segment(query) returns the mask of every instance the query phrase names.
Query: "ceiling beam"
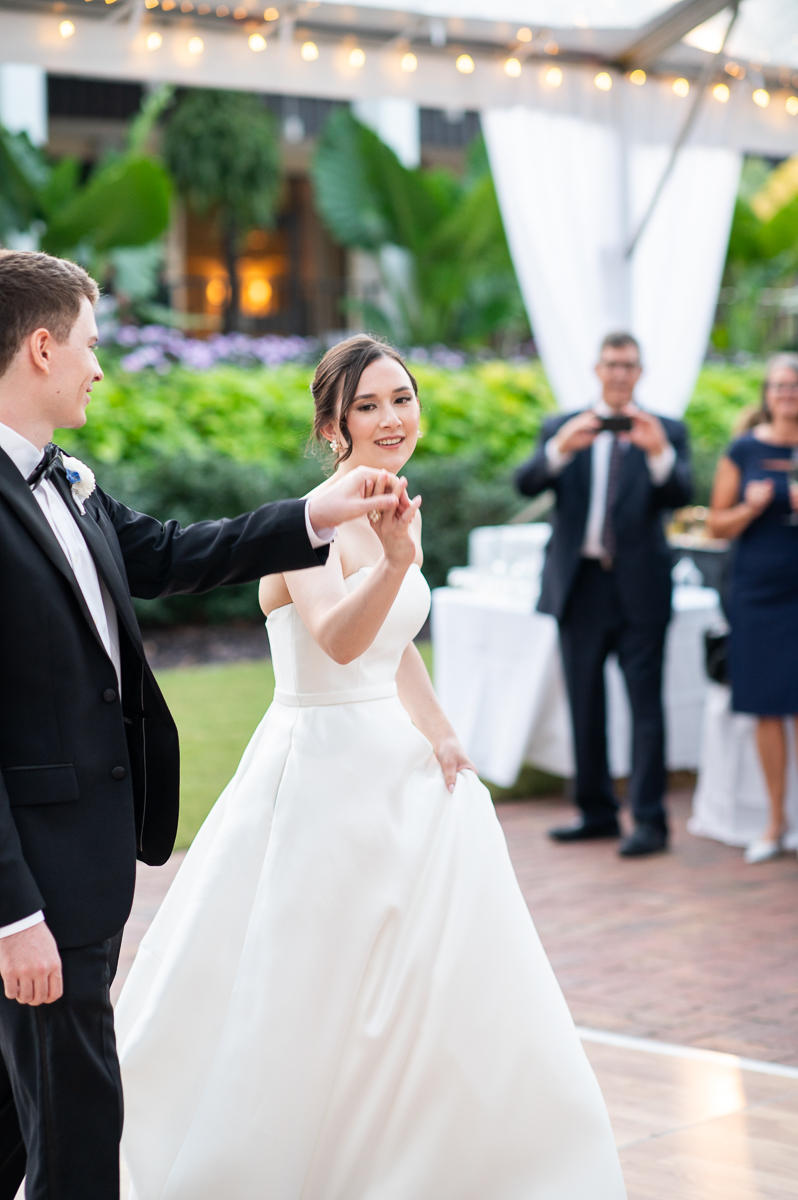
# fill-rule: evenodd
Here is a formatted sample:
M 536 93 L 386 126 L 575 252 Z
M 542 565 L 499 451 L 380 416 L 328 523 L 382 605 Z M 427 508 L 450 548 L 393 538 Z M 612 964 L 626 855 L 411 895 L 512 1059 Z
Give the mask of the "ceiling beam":
M 729 5 L 729 0 L 681 0 L 638 31 L 633 40 L 617 54 L 617 61 L 622 68 L 627 69 L 650 66 L 657 58 L 689 32 Z

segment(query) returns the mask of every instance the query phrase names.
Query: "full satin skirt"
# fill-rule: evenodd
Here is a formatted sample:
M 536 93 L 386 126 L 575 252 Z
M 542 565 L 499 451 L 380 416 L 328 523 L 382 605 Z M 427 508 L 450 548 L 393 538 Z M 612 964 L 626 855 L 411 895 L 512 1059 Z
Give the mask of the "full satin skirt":
M 473 773 L 461 773 L 451 795 L 429 745 L 395 698 L 308 708 L 274 703 L 258 728 L 235 775 L 194 842 L 140 950 L 119 1004 L 117 1016 L 126 1102 L 124 1149 L 136 1200 L 558 1200 L 623 1200 L 625 1192 L 603 1099 L 518 887 L 489 795 Z

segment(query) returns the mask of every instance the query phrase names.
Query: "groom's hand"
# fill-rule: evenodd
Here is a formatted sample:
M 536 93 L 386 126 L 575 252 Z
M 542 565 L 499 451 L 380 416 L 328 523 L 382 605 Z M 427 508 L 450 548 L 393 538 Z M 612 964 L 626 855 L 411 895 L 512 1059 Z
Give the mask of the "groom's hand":
M 63 995 L 62 965 L 56 942 L 46 923 L 40 922 L 32 927 L 0 939 L 0 975 L 3 980 L 6 997 L 22 1004 L 37 1005 L 58 1000 Z
M 375 510 L 387 512 L 399 506 L 401 512 L 408 502 L 402 500 L 406 486 L 388 472 L 366 467 L 358 467 L 348 473 L 339 481 L 311 496 L 309 503 L 309 519 L 314 530 L 330 529 Z M 374 494 L 375 488 L 382 494 Z

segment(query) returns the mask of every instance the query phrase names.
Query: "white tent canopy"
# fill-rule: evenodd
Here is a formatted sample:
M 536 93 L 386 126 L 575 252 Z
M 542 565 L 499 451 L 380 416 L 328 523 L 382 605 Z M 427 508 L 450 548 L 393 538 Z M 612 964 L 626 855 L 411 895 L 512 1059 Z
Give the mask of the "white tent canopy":
M 19 88 L 28 80 L 31 134 L 41 141 L 41 72 L 224 87 L 351 100 L 408 164 L 417 159 L 418 106 L 480 111 L 514 262 L 546 369 L 561 405 L 570 409 L 590 400 L 597 343 L 609 327 L 629 326 L 641 339 L 648 369 L 644 396 L 653 408 L 676 415 L 689 398 L 706 347 L 725 251 L 742 154 L 750 152 L 780 157 L 798 153 L 798 3 L 794 0 L 743 0 L 723 57 L 712 66 L 733 10 L 719 0 L 495 0 L 489 20 L 475 0 L 369 0 L 369 4 L 287 3 L 272 22 L 249 0 L 236 9 L 153 0 L 116 0 L 111 7 L 82 0 L 61 0 L 57 14 L 41 0 L 1 0 L 4 61 L 18 69 L 0 68 L 0 116 L 15 128 L 26 127 Z M 703 105 L 633 255 L 626 251 L 659 183 L 697 93 Z M 628 81 L 634 67 L 646 68 L 644 87 Z M 729 90 L 716 98 L 709 89 L 722 80 Z M 260 30 L 259 53 L 247 39 Z

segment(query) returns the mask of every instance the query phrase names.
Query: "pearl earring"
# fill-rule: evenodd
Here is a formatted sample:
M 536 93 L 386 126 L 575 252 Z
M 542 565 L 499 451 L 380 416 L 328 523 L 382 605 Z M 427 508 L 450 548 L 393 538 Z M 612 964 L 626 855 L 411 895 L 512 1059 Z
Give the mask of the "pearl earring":
M 330 439 L 330 448 L 336 455 L 339 451 L 339 444 L 337 438 L 332 438 L 334 439 Z

